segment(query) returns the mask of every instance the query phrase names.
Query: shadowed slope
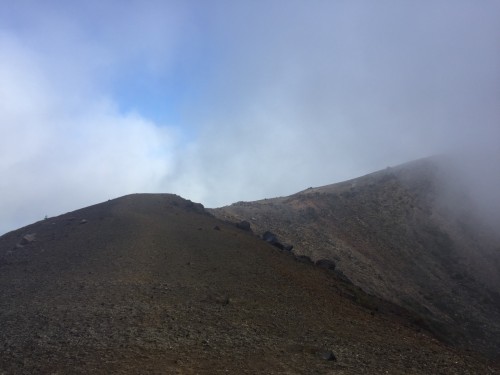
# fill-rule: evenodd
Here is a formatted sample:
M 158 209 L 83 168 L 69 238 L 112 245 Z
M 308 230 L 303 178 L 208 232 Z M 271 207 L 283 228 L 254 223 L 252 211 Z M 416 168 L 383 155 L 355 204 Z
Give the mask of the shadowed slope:
M 331 274 L 279 251 L 250 234 L 219 221 L 207 214 L 201 206 L 172 195 L 131 195 L 36 223 L 0 237 L 0 372 L 11 373 L 246 373 L 338 373 L 342 374 L 377 373 L 447 373 L 454 374 L 493 373 L 481 359 L 451 350 L 421 332 L 392 319 L 389 315 L 375 314 L 344 297 L 349 290 Z M 320 358 L 322 352 L 333 350 L 338 361 L 328 361 Z
M 500 238 L 486 223 L 481 221 L 473 203 L 460 184 L 447 161 L 442 158 L 424 159 L 374 173 L 354 180 L 318 188 L 311 188 L 289 197 L 238 203 L 212 211 L 221 218 L 232 221 L 249 220 L 255 232 L 260 234 L 269 229 L 285 242 L 293 244 L 295 253 L 308 256 L 314 260 L 333 259 L 338 270 L 367 292 L 396 303 L 413 311 L 424 318 L 423 324 L 444 340 L 454 345 L 471 347 L 495 357 L 500 351 Z

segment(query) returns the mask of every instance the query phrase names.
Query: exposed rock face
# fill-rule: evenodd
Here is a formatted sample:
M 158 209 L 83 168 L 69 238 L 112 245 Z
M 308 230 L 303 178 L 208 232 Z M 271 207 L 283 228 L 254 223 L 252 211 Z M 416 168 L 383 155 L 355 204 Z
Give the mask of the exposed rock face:
M 254 231 L 259 234 L 269 230 L 282 241 L 294 243 L 294 254 L 310 257 L 314 262 L 324 259 L 334 262 L 336 272 L 366 291 L 409 309 L 420 315 L 433 332 L 447 342 L 485 352 L 493 356 L 500 352 L 500 241 L 498 233 L 478 217 L 477 210 L 444 160 L 430 158 L 376 172 L 354 180 L 317 188 L 311 188 L 287 197 L 235 204 L 211 211 L 218 217 L 235 221 L 251 217 Z
M 262 236 L 263 240 L 280 249 L 281 250 L 291 251 L 294 247 L 291 245 L 282 243 L 275 234 L 269 231 L 265 231 Z
M 247 231 L 251 231 L 251 226 L 249 222 L 245 220 L 243 220 L 236 224 L 236 226 L 240 229 Z
M 276 243 L 280 243 L 279 242 L 275 234 L 269 231 L 265 231 L 262 236 L 263 240 L 272 244 Z
M 310 257 L 303 255 L 298 255 L 294 258 L 296 258 L 296 260 L 301 262 L 313 264 L 313 263 Z
M 315 265 L 321 268 L 324 268 L 332 271 L 335 270 L 336 265 L 334 261 L 327 259 L 321 259 L 317 261 L 316 260 Z
M 26 245 L 35 241 L 36 241 L 36 234 L 34 233 L 30 233 L 32 234 L 27 234 L 24 236 L 23 237 L 20 242 L 21 245 Z
M 318 353 L 319 357 L 327 361 L 336 361 L 337 359 L 332 350 L 324 350 L 319 352 Z
M 185 200 L 181 198 L 183 200 L 179 200 L 179 201 L 174 203 L 174 205 L 182 207 L 192 212 L 202 213 L 206 213 L 204 206 L 200 203 L 193 202 L 190 200 Z

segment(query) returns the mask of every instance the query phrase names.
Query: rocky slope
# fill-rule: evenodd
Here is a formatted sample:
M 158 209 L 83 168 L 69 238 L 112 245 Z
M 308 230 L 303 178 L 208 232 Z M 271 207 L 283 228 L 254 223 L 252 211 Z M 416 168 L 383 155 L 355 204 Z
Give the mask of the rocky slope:
M 216 219 L 204 211 L 202 206 L 171 195 L 132 195 L 45 220 L 0 237 L 0 374 L 64 373 L 79 374 L 89 373 L 214 374 L 220 373 L 289 374 L 319 373 L 324 374 L 438 374 L 493 374 L 496 370 L 483 357 L 451 348 L 410 323 L 409 315 L 341 280 L 331 271 L 316 267 L 272 246 L 246 231 Z M 385 307 L 376 311 L 373 306 Z
M 395 303 L 416 313 L 422 325 L 450 344 L 475 349 L 495 358 L 500 352 L 500 240 L 492 223 L 483 221 L 472 200 L 453 172 L 452 165 L 444 158 L 434 157 L 405 164 L 342 183 L 316 188 L 311 188 L 291 196 L 254 202 L 241 202 L 211 211 L 223 220 L 236 222 L 242 220 L 248 221 L 255 233 L 261 235 L 266 231 L 271 231 L 284 243 L 293 244 L 295 254 L 309 257 L 314 261 L 328 259 L 334 262 L 337 270 L 365 291 Z

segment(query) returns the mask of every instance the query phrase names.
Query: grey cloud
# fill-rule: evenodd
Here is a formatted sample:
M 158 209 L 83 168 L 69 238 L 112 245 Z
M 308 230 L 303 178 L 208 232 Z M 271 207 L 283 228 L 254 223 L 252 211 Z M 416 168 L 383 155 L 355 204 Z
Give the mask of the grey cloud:
M 425 3 L 393 2 L 336 3 L 322 2 L 307 5 L 294 1 L 285 8 L 273 3 L 268 7 L 242 8 L 224 2 L 225 10 L 210 16 L 214 19 L 209 35 L 222 50 L 216 75 L 208 76 L 210 93 L 203 97 L 201 115 L 195 119 L 206 131 L 199 140 L 197 160 L 205 166 L 196 168 L 202 181 L 215 176 L 210 194 L 199 199 L 212 199 L 217 186 L 228 185 L 235 187 L 230 198 L 252 198 L 290 192 L 310 185 L 328 183 L 415 158 L 441 152 L 467 152 L 480 148 L 495 148 L 490 139 L 499 139 L 498 68 L 500 61 L 496 44 L 500 30 L 495 20 L 500 10 L 498 4 L 461 1 Z M 499 152 L 490 152 L 491 163 L 499 162 Z M 213 201 L 227 204 L 228 194 Z
M 17 159 L 11 182 L 25 178 L 21 193 L 14 193 L 6 182 L 2 189 L 12 195 L 11 213 L 34 195 L 28 176 L 38 164 L 36 156 L 60 147 L 69 156 L 70 149 L 78 149 L 82 157 L 76 159 L 69 177 L 60 171 L 72 169 L 59 158 L 44 158 L 49 177 L 43 191 L 55 191 L 44 200 L 51 203 L 76 191 L 80 199 L 64 198 L 75 206 L 125 191 L 155 191 L 174 192 L 211 206 L 292 193 L 304 188 L 336 182 L 423 156 L 446 152 L 462 155 L 465 180 L 483 181 L 485 186 L 499 186 L 493 166 L 499 164 L 500 114 L 500 51 L 498 47 L 500 6 L 497 2 L 445 1 L 423 2 L 390 1 L 332 2 L 273 1 L 239 2 L 227 1 L 195 2 L 115 3 L 89 2 L 58 7 L 37 5 L 0 19 L 18 32 L 9 42 L 12 47 L 2 55 L 22 62 L 18 71 L 35 80 L 20 80 L 18 90 L 23 95 L 8 96 L 21 102 L 23 115 L 1 129 L 4 139 L 23 139 L 31 145 L 23 158 L 11 150 L 3 161 Z M 110 96 L 112 82 L 143 72 L 178 81 L 180 121 L 174 127 L 162 128 L 140 115 L 119 113 L 117 99 Z M 103 162 L 102 180 L 86 185 L 78 175 L 93 179 L 93 165 Z M 128 168 L 115 156 L 127 149 L 135 150 L 126 161 Z M 76 142 L 69 134 L 81 128 L 83 142 Z M 109 189 L 117 178 L 126 189 Z M 4 120 L 10 111 L 4 107 L 0 115 Z M 1 79 L 12 82 L 10 73 Z M 40 89 L 31 90 L 35 81 Z

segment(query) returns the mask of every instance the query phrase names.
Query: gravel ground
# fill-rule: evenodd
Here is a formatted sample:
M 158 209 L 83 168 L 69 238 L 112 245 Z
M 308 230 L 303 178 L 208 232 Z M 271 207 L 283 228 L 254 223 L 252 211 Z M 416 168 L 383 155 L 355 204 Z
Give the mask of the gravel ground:
M 294 257 L 271 246 L 250 233 L 218 220 L 204 212 L 202 207 L 172 195 L 131 195 L 43 221 L 0 237 L 0 374 L 223 374 L 494 374 L 496 370 L 483 357 L 449 348 L 400 317 L 361 305 L 352 299 L 353 287 L 340 281 L 332 272 L 298 261 Z M 24 240 L 27 234 L 35 235 Z

